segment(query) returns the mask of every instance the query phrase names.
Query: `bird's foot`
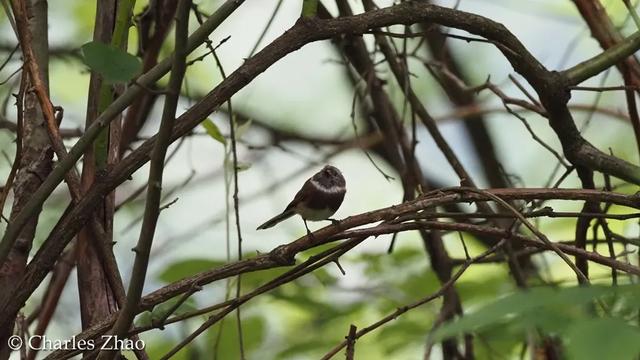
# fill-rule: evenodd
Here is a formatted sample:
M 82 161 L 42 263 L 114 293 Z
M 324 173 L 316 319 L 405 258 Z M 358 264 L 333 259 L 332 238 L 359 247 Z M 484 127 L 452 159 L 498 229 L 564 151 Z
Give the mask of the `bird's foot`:
M 314 234 L 308 230 L 307 231 L 307 236 L 311 241 L 315 241 L 316 238 Z
M 314 241 L 315 239 L 315 237 L 308 227 L 307 223 L 305 219 L 303 219 L 306 231 L 307 231 L 307 236 L 310 240 Z
M 340 220 L 337 220 L 335 219 L 330 218 L 326 220 L 332 221 L 331 222 L 333 226 L 334 225 L 335 226 L 340 224 Z

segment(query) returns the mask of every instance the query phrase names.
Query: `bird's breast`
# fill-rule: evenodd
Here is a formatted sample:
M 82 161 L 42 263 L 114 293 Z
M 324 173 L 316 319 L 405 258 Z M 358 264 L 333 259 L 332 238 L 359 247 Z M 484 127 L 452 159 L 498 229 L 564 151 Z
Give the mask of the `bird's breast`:
M 319 221 L 328 219 L 331 215 L 332 216 L 338 209 L 326 208 L 319 209 L 302 206 L 297 206 L 295 210 L 303 219 L 313 221 Z

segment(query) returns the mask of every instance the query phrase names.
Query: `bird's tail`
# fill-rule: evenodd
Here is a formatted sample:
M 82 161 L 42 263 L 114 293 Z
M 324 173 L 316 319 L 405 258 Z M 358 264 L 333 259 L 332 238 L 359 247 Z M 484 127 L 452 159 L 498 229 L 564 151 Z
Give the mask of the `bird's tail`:
M 285 211 L 278 215 L 270 219 L 261 225 L 257 227 L 256 231 L 257 230 L 270 228 L 274 226 L 280 222 L 296 214 L 293 210 L 285 210 Z

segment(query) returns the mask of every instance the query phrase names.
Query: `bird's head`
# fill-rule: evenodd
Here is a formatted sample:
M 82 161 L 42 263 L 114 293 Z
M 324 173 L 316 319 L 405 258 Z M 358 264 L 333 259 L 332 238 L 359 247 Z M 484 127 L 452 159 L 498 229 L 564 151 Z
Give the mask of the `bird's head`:
M 320 177 L 322 178 L 324 183 L 333 184 L 339 186 L 344 186 L 345 182 L 344 178 L 340 170 L 335 167 L 330 165 L 326 165 L 319 173 Z

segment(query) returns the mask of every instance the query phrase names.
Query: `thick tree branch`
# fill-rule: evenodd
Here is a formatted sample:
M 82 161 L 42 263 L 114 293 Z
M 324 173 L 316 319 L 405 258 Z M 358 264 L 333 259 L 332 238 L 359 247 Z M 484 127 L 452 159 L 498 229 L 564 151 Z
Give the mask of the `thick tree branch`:
M 342 239 L 357 239 L 402 231 L 423 229 L 453 231 L 460 231 L 503 239 L 515 240 L 529 246 L 547 250 L 554 250 L 548 243 L 502 229 L 477 225 L 434 221 L 411 221 L 411 217 L 420 217 L 423 211 L 452 203 L 465 203 L 492 200 L 492 196 L 496 196 L 505 201 L 521 200 L 525 201 L 558 199 L 565 200 L 610 202 L 610 203 L 640 209 L 640 195 L 627 195 L 593 190 L 571 189 L 499 189 L 487 190 L 487 195 L 480 192 L 466 192 L 458 187 L 450 190 L 444 189 L 426 194 L 418 199 L 393 206 L 345 218 L 336 225 L 331 225 L 314 232 L 312 237 L 305 236 L 285 245 L 281 245 L 268 253 L 221 266 L 172 283 L 143 297 L 140 303 L 139 312 L 151 309 L 155 306 L 174 297 L 210 283 L 245 273 L 285 266 L 293 266 L 295 254 L 324 244 Z M 632 274 L 640 274 L 640 268 L 596 253 L 582 250 L 566 244 L 555 243 L 554 246 L 562 252 L 571 255 L 584 257 L 592 261 Z M 113 315 L 110 319 L 86 331 L 79 338 L 92 338 L 106 331 L 114 321 Z M 390 223 L 362 229 L 353 228 L 382 221 L 392 222 L 399 219 L 406 222 L 396 224 Z

